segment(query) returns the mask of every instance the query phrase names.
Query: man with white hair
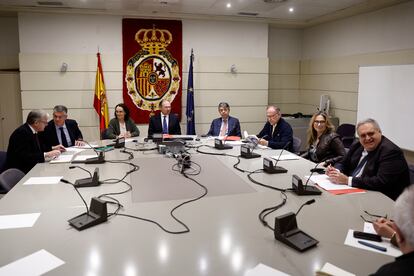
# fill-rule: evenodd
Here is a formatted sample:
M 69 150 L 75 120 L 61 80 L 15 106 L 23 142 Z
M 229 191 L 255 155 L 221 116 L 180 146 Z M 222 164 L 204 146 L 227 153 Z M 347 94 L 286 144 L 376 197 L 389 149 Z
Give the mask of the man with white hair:
M 394 262 L 383 265 L 374 275 L 376 276 L 389 275 L 397 276 L 401 275 L 412 275 L 414 268 L 414 191 L 414 185 L 411 185 L 399 196 L 395 204 L 394 211 L 394 221 L 387 220 L 382 218 L 374 222 L 374 227 L 378 234 L 391 239 L 399 247 L 403 254 L 396 258 Z
M 52 147 L 51 151 L 44 152 L 43 148 L 38 137 L 38 133 L 43 131 L 48 123 L 48 114 L 42 110 L 31 110 L 27 117 L 26 123 L 17 128 L 10 136 L 7 154 L 7 168 L 16 168 L 26 173 L 30 171 L 37 163 L 45 162 L 45 160 L 54 158 L 60 155 L 61 151 L 65 150 L 63 146 L 60 145 Z
M 359 142 L 353 144 L 347 154 L 341 162 L 335 164 L 335 168 L 329 166 L 327 170 L 327 174 L 332 182 L 370 190 L 379 191 L 391 198 L 395 200 L 410 183 L 409 169 L 402 150 L 390 140 L 383 136 L 380 128 L 377 122 L 373 119 L 367 119 L 357 123 L 357 131 L 359 138 Z

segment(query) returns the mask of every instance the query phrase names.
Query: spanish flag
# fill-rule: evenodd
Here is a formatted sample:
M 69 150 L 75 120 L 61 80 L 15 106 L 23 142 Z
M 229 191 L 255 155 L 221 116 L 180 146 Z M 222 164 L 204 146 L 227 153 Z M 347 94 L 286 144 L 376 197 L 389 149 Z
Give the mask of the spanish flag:
M 104 81 L 104 79 L 101 62 L 100 57 L 100 53 L 97 53 L 98 62 L 96 76 L 95 90 L 94 101 L 94 107 L 99 116 L 100 124 L 100 132 L 104 131 L 108 126 L 109 121 L 108 106 Z

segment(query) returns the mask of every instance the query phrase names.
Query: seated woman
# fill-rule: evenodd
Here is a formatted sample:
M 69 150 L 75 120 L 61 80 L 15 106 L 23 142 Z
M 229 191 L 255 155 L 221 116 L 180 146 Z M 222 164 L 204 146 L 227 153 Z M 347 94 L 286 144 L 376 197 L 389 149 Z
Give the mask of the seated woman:
M 120 137 L 131 138 L 129 137 L 139 136 L 140 132 L 135 123 L 129 116 L 129 109 L 125 104 L 121 103 L 115 106 L 115 118 L 111 119 L 109 123 L 108 128 L 106 132 L 106 137 L 109 139 L 114 139 Z
M 307 141 L 308 149 L 306 153 L 302 154 L 302 158 L 303 157 L 317 163 L 325 161 L 325 166 L 329 164 L 333 164 L 343 158 L 345 154 L 345 150 L 339 135 L 334 132 L 334 127 L 330 121 L 327 115 L 323 112 L 316 112 L 311 119 L 309 127 L 307 132 L 308 136 Z

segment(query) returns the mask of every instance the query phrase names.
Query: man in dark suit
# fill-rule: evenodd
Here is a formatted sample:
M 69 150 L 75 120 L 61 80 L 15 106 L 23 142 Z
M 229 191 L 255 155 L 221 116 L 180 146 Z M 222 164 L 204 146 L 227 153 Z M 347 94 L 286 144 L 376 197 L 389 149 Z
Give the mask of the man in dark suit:
M 384 237 L 391 239 L 391 243 L 396 244 L 404 254 L 396 258 L 394 262 L 383 265 L 376 273 L 371 275 L 379 276 L 398 275 L 412 275 L 413 271 L 414 257 L 414 237 L 413 233 L 414 225 L 414 218 L 413 214 L 414 210 L 414 187 L 412 184 L 400 195 L 395 203 L 393 221 L 381 218 L 374 222 L 374 227 L 378 234 Z
M 273 149 L 284 149 L 292 151 L 293 147 L 293 131 L 289 123 L 288 123 L 281 117 L 281 113 L 279 108 L 275 106 L 268 106 L 266 112 L 267 120 L 268 120 L 261 131 L 257 136 L 260 140 L 259 139 L 259 144 L 269 147 Z
M 359 142 L 353 144 L 343 160 L 335 165 L 336 168 L 328 167 L 327 174 L 332 182 L 370 190 L 379 191 L 383 193 L 392 199 L 395 200 L 410 183 L 410 179 L 408 166 L 401 149 L 383 135 L 377 122 L 372 119 L 367 119 L 357 124 L 357 131 L 359 138 Z
M 154 133 L 158 133 L 176 135 L 180 135 L 181 133 L 180 123 L 177 115 L 171 114 L 171 103 L 166 100 L 162 100 L 159 105 L 161 113 L 151 117 L 150 119 L 148 131 L 148 137 L 152 137 Z
M 42 132 L 47 124 L 48 114 L 42 110 L 33 110 L 28 114 L 26 123 L 16 129 L 10 136 L 7 154 L 7 168 L 16 168 L 26 173 L 30 171 L 37 163 L 41 163 L 54 158 L 60 155 L 61 151 L 65 151 L 63 147 L 59 145 L 52 148 L 51 151 L 45 152 L 43 150 L 39 140 L 38 133 Z
M 223 102 L 219 104 L 218 109 L 221 118 L 217 118 L 212 121 L 209 132 L 206 134 L 209 136 L 237 136 L 241 137 L 241 133 L 239 119 L 229 116 L 230 111 L 230 107 L 228 103 Z
M 56 105 L 53 110 L 53 120 L 50 120 L 43 133 L 40 134 L 41 140 L 46 150 L 50 150 L 54 146 L 59 145 L 63 145 L 64 147 L 79 146 L 84 145 L 82 134 L 75 120 L 67 119 L 67 108 L 62 105 Z

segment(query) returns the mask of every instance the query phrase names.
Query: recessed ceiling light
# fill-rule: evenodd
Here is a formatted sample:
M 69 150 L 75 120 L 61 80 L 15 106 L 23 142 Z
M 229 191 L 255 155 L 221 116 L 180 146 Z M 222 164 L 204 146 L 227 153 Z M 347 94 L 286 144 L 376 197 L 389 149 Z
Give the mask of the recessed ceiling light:
M 294 8 L 292 7 L 290 7 L 289 10 L 290 13 L 293 13 L 294 12 Z
M 227 3 L 226 7 L 229 8 L 231 8 L 231 3 Z

